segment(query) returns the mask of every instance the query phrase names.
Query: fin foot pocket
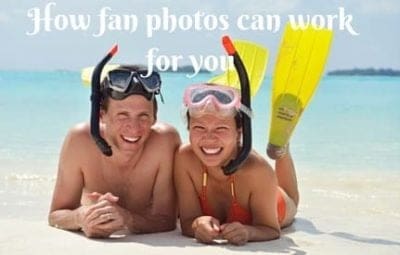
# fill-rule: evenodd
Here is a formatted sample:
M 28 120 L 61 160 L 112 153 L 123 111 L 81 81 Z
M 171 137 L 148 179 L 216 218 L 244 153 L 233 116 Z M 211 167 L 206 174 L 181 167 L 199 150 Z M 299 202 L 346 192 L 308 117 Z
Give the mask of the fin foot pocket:
M 286 156 L 287 150 L 288 145 L 282 146 L 277 146 L 273 144 L 269 143 L 267 149 L 267 155 L 272 159 L 276 160 L 282 158 L 285 154 Z

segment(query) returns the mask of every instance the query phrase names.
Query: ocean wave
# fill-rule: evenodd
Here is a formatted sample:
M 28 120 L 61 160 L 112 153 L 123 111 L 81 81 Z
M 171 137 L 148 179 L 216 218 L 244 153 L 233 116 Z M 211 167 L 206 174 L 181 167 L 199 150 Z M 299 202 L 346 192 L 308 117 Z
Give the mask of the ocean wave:
M 44 182 L 55 181 L 56 177 L 56 176 L 45 175 L 31 174 L 10 174 L 5 176 L 2 178 L 6 181 L 42 181 Z

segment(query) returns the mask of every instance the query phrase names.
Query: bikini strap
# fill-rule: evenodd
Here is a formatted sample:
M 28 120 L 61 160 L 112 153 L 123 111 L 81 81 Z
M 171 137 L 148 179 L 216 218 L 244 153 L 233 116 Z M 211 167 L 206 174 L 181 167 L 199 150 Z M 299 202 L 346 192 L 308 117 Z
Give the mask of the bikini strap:
M 236 198 L 235 185 L 235 176 L 233 175 L 231 175 L 230 178 L 231 194 L 234 202 L 236 202 Z
M 204 166 L 203 168 L 202 177 L 202 196 L 205 200 L 206 197 L 207 189 L 207 182 L 208 176 L 207 171 Z M 236 202 L 235 182 L 235 177 L 236 176 L 232 175 L 230 177 L 230 184 L 231 194 L 234 202 Z
M 203 168 L 202 177 L 202 187 L 206 187 L 207 185 L 207 179 L 208 177 L 207 172 L 205 168 Z
M 203 167 L 202 180 L 202 194 L 201 194 L 203 199 L 206 199 L 207 187 L 207 172 L 205 168 L 206 167 Z

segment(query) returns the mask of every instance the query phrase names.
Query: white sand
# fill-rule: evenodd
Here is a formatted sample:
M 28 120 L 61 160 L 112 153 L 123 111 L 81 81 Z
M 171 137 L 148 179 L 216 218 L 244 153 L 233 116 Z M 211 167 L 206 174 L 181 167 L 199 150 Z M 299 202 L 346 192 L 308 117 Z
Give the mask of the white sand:
M 132 235 L 121 238 L 94 240 L 89 239 L 78 233 L 60 230 L 47 226 L 44 215 L 42 220 L 30 220 L 25 217 L 14 219 L 2 216 L 0 220 L 0 254 L 108 254 L 192 254 L 251 254 L 255 252 L 265 254 L 400 254 L 400 173 L 382 173 L 374 172 L 350 174 L 329 172 L 316 174 L 311 172 L 301 174 L 299 181 L 301 193 L 301 200 L 298 214 L 295 223 L 289 228 L 284 230 L 282 237 L 278 240 L 264 242 L 250 243 L 240 247 L 229 245 L 207 245 L 199 244 L 195 240 L 181 236 L 179 230 L 164 233 L 141 235 Z M 49 208 L 42 208 L 43 213 Z M 27 210 L 23 215 L 30 215 Z

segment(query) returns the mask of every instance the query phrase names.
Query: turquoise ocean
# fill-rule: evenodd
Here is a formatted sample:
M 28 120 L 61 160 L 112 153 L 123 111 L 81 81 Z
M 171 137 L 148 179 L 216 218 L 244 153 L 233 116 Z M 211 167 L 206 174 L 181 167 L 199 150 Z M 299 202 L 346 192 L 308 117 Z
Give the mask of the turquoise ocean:
M 0 217 L 24 217 L 43 218 L 48 209 L 57 169 L 58 157 L 63 140 L 70 127 L 79 122 L 83 122 L 89 120 L 90 104 L 90 88 L 82 85 L 79 72 L 60 71 L 46 72 L 0 71 Z M 389 77 L 325 76 L 321 81 L 319 88 L 302 117 L 291 139 L 291 149 L 300 177 L 302 172 L 310 172 L 316 175 L 332 171 L 347 173 L 364 171 L 391 172 L 400 176 L 400 78 Z M 184 73 L 162 73 L 163 85 L 162 92 L 166 104 L 159 104 L 158 119 L 173 125 L 178 129 L 185 143 L 188 135 L 182 115 L 182 95 L 186 85 L 208 80 L 213 74 L 200 74 L 190 80 Z M 253 148 L 265 155 L 269 128 L 271 77 L 267 77 L 261 89 L 253 101 L 254 118 L 253 123 Z

